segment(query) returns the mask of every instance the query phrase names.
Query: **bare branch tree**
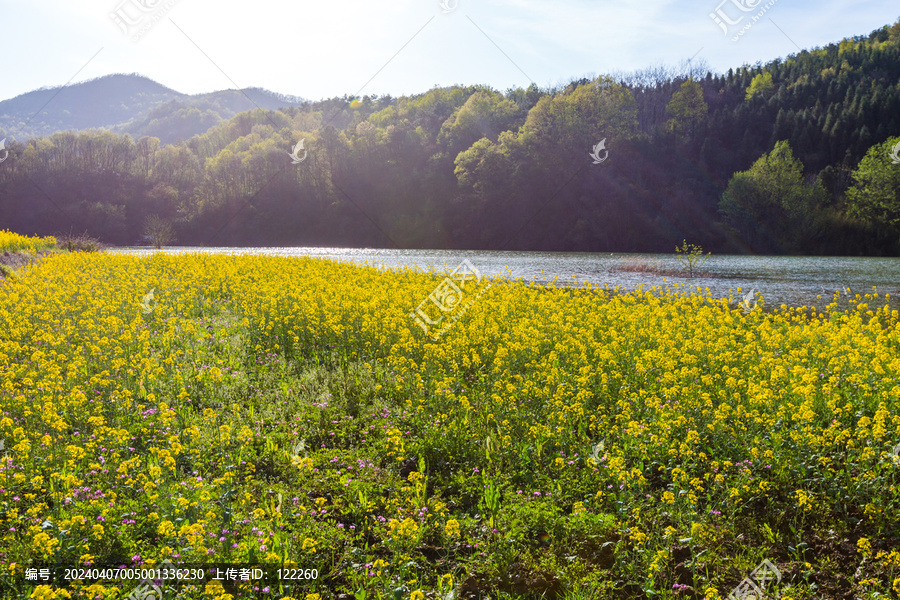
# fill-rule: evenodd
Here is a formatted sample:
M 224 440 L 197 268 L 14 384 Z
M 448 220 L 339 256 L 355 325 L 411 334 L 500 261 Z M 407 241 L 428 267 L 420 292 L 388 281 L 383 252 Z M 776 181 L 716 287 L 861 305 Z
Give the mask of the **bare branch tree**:
M 151 238 L 153 244 L 158 249 L 171 243 L 174 239 L 174 231 L 171 224 L 168 220 L 163 219 L 157 215 L 151 215 L 146 219 L 145 226 L 145 235 Z

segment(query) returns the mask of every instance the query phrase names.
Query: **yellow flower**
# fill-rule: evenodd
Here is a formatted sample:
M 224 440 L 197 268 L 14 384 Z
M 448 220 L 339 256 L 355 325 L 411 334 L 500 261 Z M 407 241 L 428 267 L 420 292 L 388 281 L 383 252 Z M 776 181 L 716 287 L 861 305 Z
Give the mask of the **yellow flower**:
M 60 544 L 59 540 L 52 538 L 45 532 L 40 532 L 33 537 L 32 542 L 32 548 L 43 556 L 46 557 L 52 555 L 55 550 Z
M 648 539 L 648 535 L 637 528 L 634 528 L 629 536 L 637 545 L 641 545 L 645 543 Z
M 157 533 L 162 537 L 167 537 L 173 534 L 175 530 L 174 524 L 167 520 L 163 520 L 157 528 Z
M 446 522 L 445 527 L 445 532 L 448 537 L 456 537 L 460 535 L 460 525 L 458 521 L 454 519 L 451 519 Z
M 808 494 L 803 490 L 796 490 L 795 495 L 797 499 L 798 506 L 808 511 L 812 508 L 812 504 L 809 500 Z
M 420 590 L 414 590 L 410 595 L 410 600 L 424 600 L 424 593 Z
M 206 583 L 204 590 L 205 593 L 212 596 L 217 597 L 225 592 L 220 580 L 213 580 Z
M 88 597 L 91 598 L 104 597 L 107 593 L 107 588 L 100 584 L 94 584 L 85 588 L 85 592 L 87 592 Z
M 314 466 L 314 462 L 312 458 L 306 457 L 292 456 L 292 463 L 300 470 L 307 470 L 312 471 Z
M 47 585 L 38 585 L 29 597 L 35 600 L 56 600 L 62 598 L 71 598 L 70 592 L 65 589 L 55 589 Z
M 438 585 L 439 590 L 447 590 L 452 589 L 453 585 L 453 576 L 450 574 L 444 574 L 439 578 Z
M 720 600 L 721 596 L 719 592 L 716 588 L 710 586 L 705 588 L 704 593 L 705 600 Z
M 419 525 L 411 518 L 408 517 L 399 523 L 396 519 L 392 519 L 389 525 L 392 532 L 396 531 L 400 537 L 412 537 L 416 535 L 419 530 Z
M 177 536 L 201 554 L 215 518 L 213 503 L 228 487 L 236 486 L 235 505 L 242 517 L 264 522 L 272 516 L 259 496 L 256 461 L 198 480 L 175 468 L 187 458 L 205 455 L 210 449 L 247 457 L 259 426 L 234 403 L 184 412 L 189 398 L 202 398 L 207 387 L 228 394 L 255 377 L 254 367 L 220 346 L 247 339 L 250 354 L 299 361 L 309 347 L 331 347 L 383 385 L 377 396 L 407 397 L 409 419 L 429 419 L 449 435 L 489 436 L 488 460 L 520 444 L 534 459 L 562 472 L 585 458 L 596 477 L 582 492 L 599 505 L 614 494 L 634 511 L 631 544 L 642 545 L 650 564 L 662 565 L 656 540 L 637 528 L 646 510 L 655 511 L 649 479 L 670 482 L 656 497 L 665 510 L 695 510 L 705 495 L 723 496 L 726 516 L 774 490 L 773 474 L 818 455 L 821 470 L 835 475 L 837 447 L 851 465 L 900 464 L 900 454 L 884 455 L 900 425 L 900 361 L 895 350 L 900 313 L 869 298 L 841 296 L 841 306 L 824 312 L 760 306 L 748 319 L 733 307 L 746 293 L 737 289 L 729 300 L 674 285 L 632 291 L 587 285 L 532 285 L 512 279 L 477 297 L 477 281 L 460 286 L 468 305 L 439 343 L 430 344 L 410 315 L 419 305 L 433 320 L 442 316 L 429 298 L 445 278 L 302 258 L 202 255 L 137 256 L 73 253 L 51 257 L 0 284 L 0 414 L 0 467 L 13 461 L 24 469 L 0 469 L 0 488 L 24 488 L 21 506 L 6 508 L 9 520 L 39 524 L 52 516 L 42 498 L 70 496 L 82 484 L 108 493 L 103 499 L 85 500 L 99 509 L 123 505 L 108 482 L 115 481 L 149 499 L 170 492 L 176 516 L 207 515 L 203 525 L 160 512 L 150 529 L 167 543 Z M 421 472 L 415 472 L 397 499 L 385 500 L 392 542 L 409 546 L 423 534 L 422 519 L 408 517 L 421 507 Z M 374 431 L 368 439 L 376 460 L 409 458 L 423 441 L 421 422 Z M 46 530 L 28 529 L 24 552 L 42 560 L 60 550 L 57 529 Z M 104 539 L 104 524 L 82 520 L 70 504 L 54 523 L 67 521 L 73 538 Z M 831 513 L 835 496 L 810 494 L 808 481 L 796 481 L 795 509 Z M 166 287 L 165 315 L 147 320 L 134 306 L 152 287 Z M 665 528 L 666 541 L 688 530 L 700 545 L 716 538 L 717 528 L 700 524 Z M 427 524 L 443 522 L 447 539 L 461 538 L 461 524 L 436 503 Z M 324 455 L 311 448 L 308 456 L 294 459 L 296 477 L 311 478 Z M 892 493 L 884 488 L 862 508 L 867 517 L 877 518 Z M 107 418 L 108 408 L 132 406 L 141 417 L 124 421 Z M 0 232 L 0 246 L 40 243 L 9 232 Z M 144 452 L 128 451 L 133 439 L 158 440 Z M 871 483 L 871 469 L 858 469 L 854 486 Z M 859 553 L 873 556 L 872 542 L 860 540 Z M 303 552 L 317 552 L 318 542 L 306 537 Z M 736 456 L 711 454 L 725 445 L 735 448 Z M 207 316 L 220 328 L 208 336 Z M 73 556 L 97 550 L 89 543 Z M 638 457 L 637 448 L 645 448 L 654 456 Z
M 694 522 L 691 526 L 691 538 L 698 538 L 702 535 L 704 531 L 704 527 L 702 523 Z
M 650 565 L 650 570 L 654 572 L 661 570 L 664 566 L 669 557 L 669 552 L 666 550 L 658 550 L 655 554 L 653 559 Z

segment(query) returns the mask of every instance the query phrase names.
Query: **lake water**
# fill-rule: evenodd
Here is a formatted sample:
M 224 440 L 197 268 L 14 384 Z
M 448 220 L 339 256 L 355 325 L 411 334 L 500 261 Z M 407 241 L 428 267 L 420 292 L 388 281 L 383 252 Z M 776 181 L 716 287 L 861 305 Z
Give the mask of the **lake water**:
M 842 306 L 847 296 L 845 289 L 850 288 L 850 295 L 872 293 L 875 286 L 880 294 L 891 293 L 891 306 L 900 310 L 900 258 L 712 255 L 700 267 L 705 276 L 691 278 L 672 274 L 681 271 L 676 255 L 495 251 L 419 250 L 284 247 L 278 248 L 227 248 L 169 247 L 165 252 L 188 253 L 194 252 L 280 256 L 304 256 L 391 268 L 414 267 L 422 271 L 451 271 L 465 258 L 483 274 L 491 277 L 518 278 L 543 284 L 556 279 L 559 286 L 586 282 L 629 290 L 637 286 L 678 286 L 682 289 L 708 288 L 713 297 L 738 297 L 738 287 L 745 293 L 752 289 L 761 294 L 767 306 L 814 306 L 821 309 L 831 301 L 835 291 L 842 291 Z M 152 253 L 150 248 L 117 248 L 110 251 L 131 254 Z M 665 277 L 654 273 L 622 270 L 651 267 L 668 273 Z M 885 299 L 880 298 L 870 306 L 881 307 Z

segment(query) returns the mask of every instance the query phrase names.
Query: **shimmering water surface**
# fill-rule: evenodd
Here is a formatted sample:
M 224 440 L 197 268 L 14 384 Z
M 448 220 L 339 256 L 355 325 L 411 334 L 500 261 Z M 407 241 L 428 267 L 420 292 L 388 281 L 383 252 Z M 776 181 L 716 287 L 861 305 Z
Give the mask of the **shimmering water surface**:
M 485 276 L 533 281 L 544 284 L 555 279 L 560 286 L 586 282 L 629 290 L 638 285 L 679 287 L 684 290 L 708 288 L 713 297 L 738 297 L 738 287 L 745 293 L 752 289 L 760 293 L 768 306 L 814 306 L 821 309 L 832 300 L 835 291 L 841 291 L 841 305 L 857 294 L 872 293 L 875 286 L 881 297 L 870 304 L 873 308 L 884 305 L 884 293 L 891 293 L 891 307 L 900 308 L 900 258 L 712 255 L 701 267 L 702 275 L 694 278 L 673 274 L 681 271 L 676 255 L 493 251 L 415 250 L 281 247 L 277 248 L 214 248 L 170 247 L 165 252 L 180 253 L 193 252 L 282 256 L 305 256 L 364 264 L 387 268 L 414 267 L 422 271 L 451 271 L 465 258 Z M 152 252 L 150 248 L 120 248 L 111 251 L 142 254 Z M 649 267 L 668 274 L 630 271 L 621 269 L 645 269 Z

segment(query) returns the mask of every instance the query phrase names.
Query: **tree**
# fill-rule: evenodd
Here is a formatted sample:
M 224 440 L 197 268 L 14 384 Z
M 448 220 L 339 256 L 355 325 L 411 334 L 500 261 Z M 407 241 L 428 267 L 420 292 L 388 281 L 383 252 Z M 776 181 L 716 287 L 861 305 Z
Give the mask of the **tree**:
M 174 239 L 174 232 L 170 222 L 161 218 L 157 215 L 151 215 L 146 219 L 145 230 L 145 235 L 151 238 L 152 242 L 157 249 L 170 244 Z
M 500 133 L 508 129 L 518 110 L 516 104 L 499 94 L 481 90 L 474 93 L 442 126 L 438 141 L 448 147 L 450 156 L 454 158 L 461 152 L 482 138 L 487 138 L 496 143 Z
M 804 180 L 802 163 L 795 158 L 788 142 L 780 140 L 771 152 L 762 156 L 746 171 L 735 173 L 723 194 L 719 208 L 728 223 L 732 226 L 754 247 L 783 251 L 800 249 L 818 234 L 821 221 L 820 209 L 827 195 L 821 184 L 809 185 Z
M 458 155 L 455 160 L 455 174 L 461 187 L 482 194 L 489 190 L 501 189 L 509 184 L 509 175 L 512 169 L 507 156 L 502 146 L 494 143 L 485 137 L 476 142 L 469 148 Z
M 755 96 L 760 95 L 765 98 L 773 91 L 774 85 L 772 75 L 769 71 L 756 75 L 752 80 L 746 91 L 745 100 L 749 100 Z
M 537 177 L 547 179 L 547 173 L 553 173 L 559 180 L 590 151 L 592 147 L 603 139 L 607 139 L 606 148 L 615 148 L 618 143 L 634 138 L 637 133 L 637 107 L 632 91 L 606 78 L 599 78 L 570 92 L 542 97 L 529 113 L 523 126 L 514 135 L 502 137 L 501 144 L 507 147 L 511 157 L 529 159 L 537 170 L 545 172 Z M 525 151 L 524 157 L 515 156 L 516 147 Z M 560 182 L 556 181 L 549 187 L 556 189 Z
M 703 97 L 703 91 L 701 85 L 692 79 L 687 79 L 673 95 L 671 100 L 666 107 L 666 111 L 671 117 L 666 124 L 667 131 L 676 135 L 681 136 L 686 134 L 693 135 L 697 127 L 707 116 L 708 106 Z
M 687 243 L 684 239 L 681 247 L 676 246 L 676 253 L 679 263 L 684 271 L 688 273 L 691 278 L 693 278 L 701 265 L 708 259 L 710 253 L 704 254 L 701 246 Z
M 889 28 L 889 39 L 896 41 L 900 41 L 900 18 Z
M 852 174 L 854 184 L 847 192 L 849 214 L 867 223 L 881 228 L 900 229 L 900 164 L 893 163 L 894 148 L 900 144 L 900 137 L 892 137 L 886 141 L 871 147 Z

